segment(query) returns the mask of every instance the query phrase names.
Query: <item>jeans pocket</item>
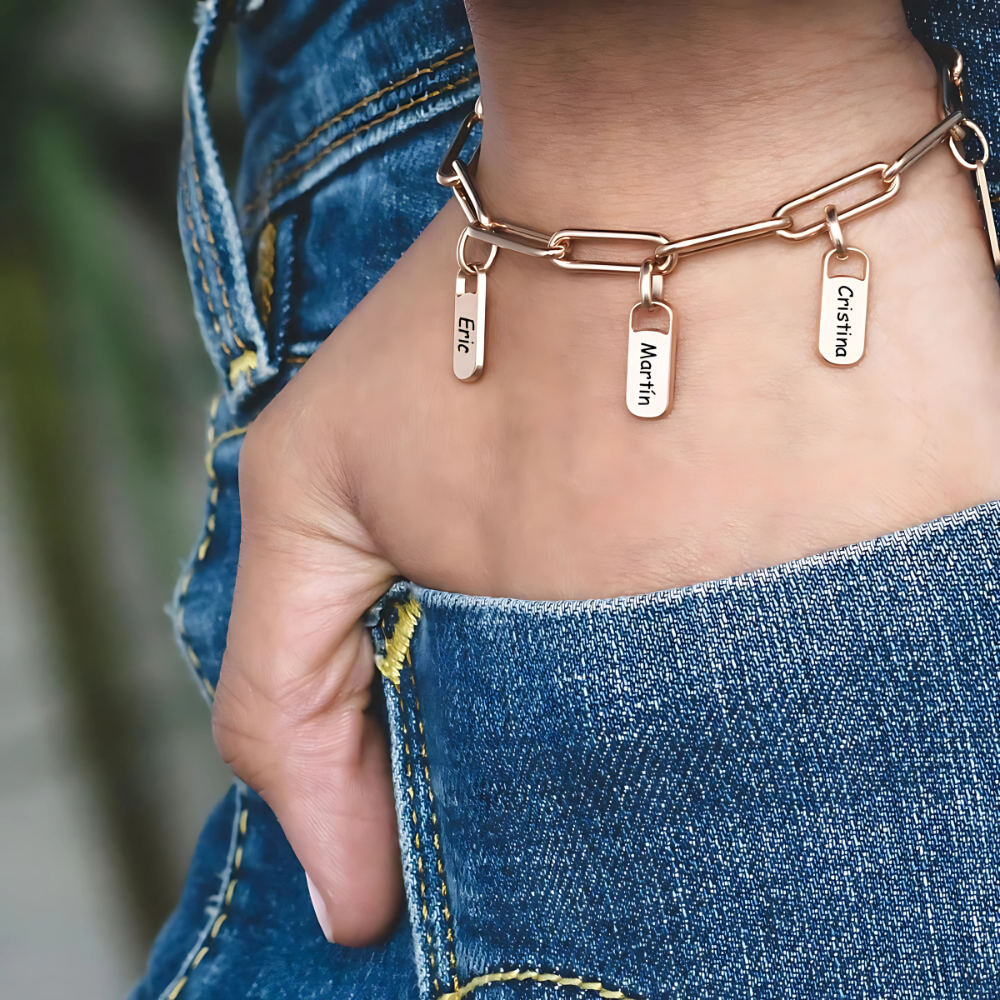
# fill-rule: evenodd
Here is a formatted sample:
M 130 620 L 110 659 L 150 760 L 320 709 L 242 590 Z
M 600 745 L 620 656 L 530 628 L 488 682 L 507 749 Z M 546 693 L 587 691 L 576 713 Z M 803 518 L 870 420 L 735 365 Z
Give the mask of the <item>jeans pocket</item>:
M 178 197 L 179 226 L 198 320 L 207 349 L 233 412 L 255 408 L 269 397 L 397 259 L 447 199 L 432 176 L 444 137 L 478 94 L 478 74 L 463 6 L 453 0 L 431 11 L 419 0 L 404 0 L 389 10 L 376 3 L 327 8 L 322 4 L 276 7 L 261 29 L 250 19 L 241 35 L 241 90 L 250 113 L 239 187 L 243 209 L 236 208 L 223 178 L 207 107 L 207 88 L 226 28 L 243 8 L 218 0 L 206 0 L 199 7 L 199 31 L 186 74 Z

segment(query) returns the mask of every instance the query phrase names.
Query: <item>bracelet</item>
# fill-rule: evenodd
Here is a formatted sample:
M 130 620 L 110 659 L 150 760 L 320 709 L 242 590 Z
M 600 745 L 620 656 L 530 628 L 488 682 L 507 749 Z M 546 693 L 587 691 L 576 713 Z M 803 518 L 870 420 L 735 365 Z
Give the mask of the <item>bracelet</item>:
M 802 243 L 826 231 L 833 245 L 823 258 L 818 349 L 821 358 L 830 365 L 849 368 L 864 356 L 870 261 L 863 251 L 846 243 L 842 225 L 883 207 L 899 194 L 903 174 L 945 141 L 959 164 L 974 175 L 995 269 L 1000 274 L 1000 247 L 991 208 L 985 169 L 990 154 L 988 141 L 980 128 L 966 116 L 962 95 L 963 61 L 960 51 L 941 42 L 923 41 L 938 70 L 944 118 L 891 163 L 874 163 L 781 204 L 767 220 L 674 241 L 660 232 L 628 232 L 566 228 L 549 235 L 490 217 L 472 179 L 479 152 L 478 146 L 468 164 L 460 157 L 473 129 L 484 120 L 481 98 L 462 124 L 437 173 L 438 183 L 451 188 L 468 222 L 459 238 L 452 368 L 458 380 L 470 382 L 480 378 L 485 360 L 486 275 L 501 248 L 548 261 L 561 268 L 582 273 L 638 274 L 639 300 L 629 313 L 626 391 L 626 406 L 634 416 L 654 418 L 669 413 L 673 405 L 677 342 L 673 311 L 663 296 L 663 280 L 685 257 L 769 236 Z M 580 243 L 645 243 L 650 247 L 645 258 L 632 264 L 580 258 L 574 252 Z M 881 180 L 884 191 L 844 209 L 838 209 L 833 196 L 868 177 Z M 794 215 L 814 202 L 824 205 L 824 219 L 796 227 Z M 489 254 L 482 265 L 468 262 L 465 250 L 470 239 L 489 244 Z M 853 254 L 862 265 L 862 277 L 831 273 L 831 263 L 848 261 Z M 981 146 L 981 157 L 968 160 L 963 143 L 971 131 Z M 639 310 L 659 318 L 661 329 L 648 322 L 635 326 Z

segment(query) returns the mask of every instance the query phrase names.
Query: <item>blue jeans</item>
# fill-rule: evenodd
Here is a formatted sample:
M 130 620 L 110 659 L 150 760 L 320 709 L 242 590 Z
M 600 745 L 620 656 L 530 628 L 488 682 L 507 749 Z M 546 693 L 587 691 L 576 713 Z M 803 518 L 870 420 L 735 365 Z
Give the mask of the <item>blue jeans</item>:
M 392 939 L 378 948 L 350 949 L 326 943 L 313 915 L 303 873 L 265 802 L 238 781 L 205 825 L 179 906 L 158 939 L 135 998 L 434 998 L 489 993 L 492 1000 L 546 999 L 558 987 L 586 999 L 995 997 L 1000 995 L 1000 607 L 1000 504 L 989 504 L 867 543 L 722 581 L 632 598 L 553 603 L 473 598 L 398 585 L 372 614 L 392 756 L 408 909 Z M 245 426 L 425 227 L 448 195 L 434 183 L 434 166 L 478 91 L 471 39 L 460 3 L 290 0 L 230 5 L 208 0 L 188 75 L 179 198 L 181 230 L 200 326 L 223 387 L 209 424 L 209 492 L 204 531 L 176 590 L 176 634 L 202 692 L 211 701 L 224 648 L 240 535 L 237 460 Z M 1000 143 L 1000 17 L 983 0 L 931 0 L 910 9 L 914 26 L 964 49 L 974 116 Z M 238 20 L 247 144 L 234 206 L 223 185 L 205 107 L 204 80 L 228 18 Z

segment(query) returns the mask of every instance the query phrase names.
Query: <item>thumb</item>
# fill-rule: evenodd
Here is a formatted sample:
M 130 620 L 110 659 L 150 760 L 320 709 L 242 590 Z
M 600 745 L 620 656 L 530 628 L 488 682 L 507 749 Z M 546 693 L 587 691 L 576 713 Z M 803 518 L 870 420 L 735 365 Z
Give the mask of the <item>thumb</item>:
M 396 577 L 393 568 L 375 553 L 364 531 L 339 500 L 335 483 L 317 487 L 317 469 L 325 466 L 296 442 L 323 440 L 324 435 L 295 433 L 273 405 L 250 427 L 240 458 L 241 550 L 227 644 L 213 714 L 213 733 L 224 760 L 269 803 L 307 874 L 317 916 L 327 938 L 353 947 L 372 943 L 390 932 L 402 905 L 402 879 L 388 749 L 379 724 L 369 711 L 375 663 L 370 638 L 359 619 Z

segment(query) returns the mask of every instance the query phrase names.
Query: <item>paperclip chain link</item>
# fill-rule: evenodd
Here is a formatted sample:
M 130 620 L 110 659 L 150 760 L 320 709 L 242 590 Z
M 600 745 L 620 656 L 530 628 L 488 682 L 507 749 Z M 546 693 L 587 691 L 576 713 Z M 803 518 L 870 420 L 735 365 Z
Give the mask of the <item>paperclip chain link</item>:
M 463 122 L 437 173 L 437 182 L 451 188 L 467 220 L 459 256 L 463 271 L 465 241 L 471 238 L 491 245 L 488 267 L 499 248 L 550 261 L 562 269 L 591 273 L 628 273 L 640 275 L 642 296 L 649 294 L 651 276 L 664 277 L 685 257 L 771 236 L 795 242 L 807 240 L 828 231 L 838 247 L 844 245 L 839 225 L 883 207 L 899 194 L 903 174 L 945 141 L 960 165 L 968 171 L 980 171 L 990 158 L 989 144 L 981 129 L 966 116 L 961 104 L 962 55 L 951 48 L 951 65 L 943 69 L 945 118 L 891 163 L 874 163 L 779 205 L 769 219 L 674 241 L 660 232 L 633 232 L 568 228 L 548 235 L 529 228 L 492 219 L 473 181 L 470 166 L 475 164 L 478 148 L 468 163 L 460 156 L 474 128 L 484 120 L 481 100 Z M 580 258 L 573 255 L 575 245 L 586 243 L 613 245 L 617 243 L 648 243 L 651 251 L 642 259 L 632 262 Z M 830 196 L 870 179 L 883 183 L 883 191 L 841 210 L 830 202 Z M 826 218 L 799 228 L 795 227 L 794 212 L 817 202 L 826 202 Z M 967 160 L 961 142 L 970 130 L 982 146 L 982 156 L 974 161 Z M 831 209 L 837 234 L 829 223 Z M 652 262 L 647 274 L 643 269 L 645 262 Z
M 875 162 L 780 204 L 769 218 L 736 227 L 674 240 L 659 231 L 627 231 L 566 228 L 549 234 L 492 218 L 473 181 L 479 150 L 466 163 L 461 152 L 484 115 L 481 100 L 463 122 L 437 172 L 438 182 L 451 188 L 467 221 L 458 240 L 452 358 L 454 375 L 463 382 L 477 381 L 485 367 L 487 273 L 502 249 L 553 262 L 559 268 L 587 273 L 637 274 L 640 298 L 629 313 L 625 400 L 628 411 L 639 418 L 656 418 L 669 414 L 674 404 L 678 333 L 673 309 L 664 296 L 664 279 L 684 257 L 773 236 L 794 243 L 808 241 L 825 231 L 832 245 L 823 258 L 817 350 L 822 361 L 846 369 L 860 363 L 865 353 L 871 260 L 866 252 L 847 243 L 842 225 L 883 207 L 899 195 L 903 176 L 934 149 L 947 142 L 959 166 L 973 173 L 995 269 L 1000 275 L 1000 248 L 985 170 L 991 152 L 984 132 L 965 115 L 962 91 L 962 56 L 953 46 L 924 41 L 938 70 L 943 119 L 891 163 Z M 613 252 L 592 257 L 581 255 L 580 247 L 592 244 L 610 249 L 616 246 L 646 244 L 641 260 L 625 260 Z M 879 189 L 843 206 L 835 202 L 861 182 Z M 489 246 L 484 263 L 471 263 L 466 256 L 469 239 Z M 796 223 L 803 209 L 823 210 L 820 221 Z M 970 158 L 963 144 L 972 135 L 980 146 L 981 156 Z

